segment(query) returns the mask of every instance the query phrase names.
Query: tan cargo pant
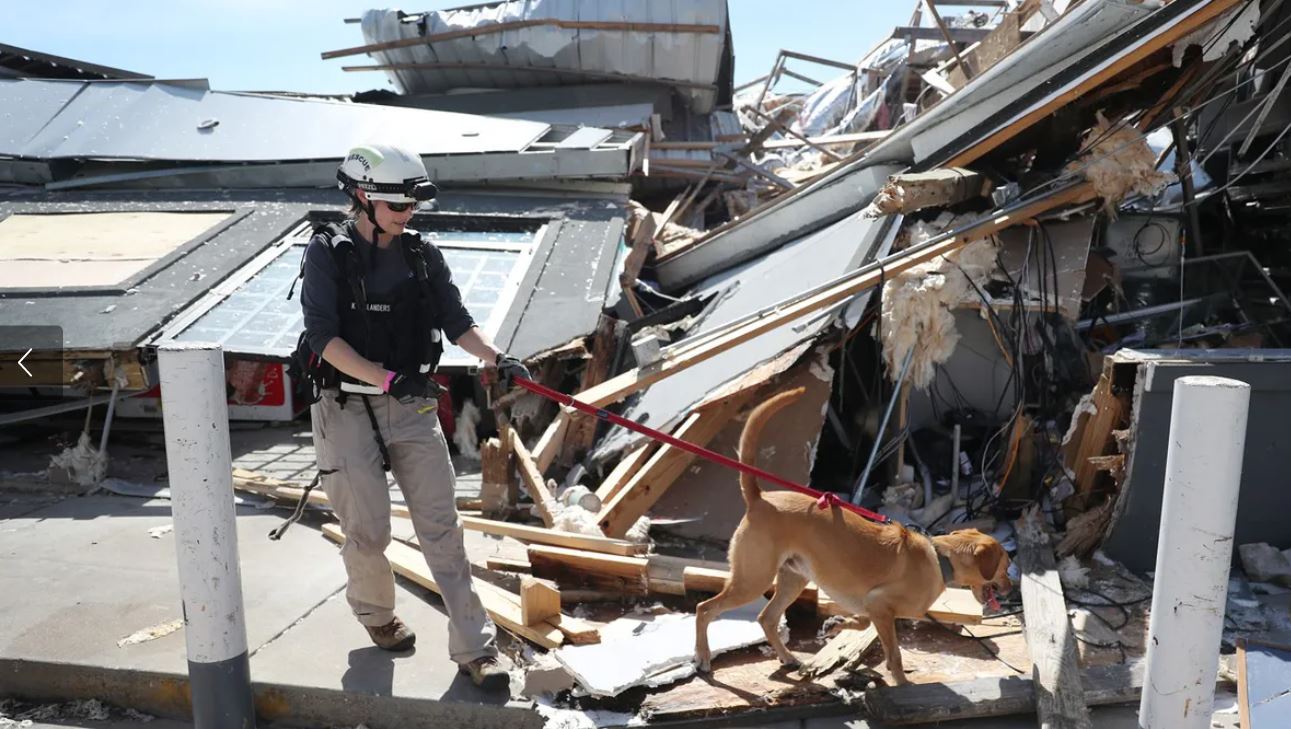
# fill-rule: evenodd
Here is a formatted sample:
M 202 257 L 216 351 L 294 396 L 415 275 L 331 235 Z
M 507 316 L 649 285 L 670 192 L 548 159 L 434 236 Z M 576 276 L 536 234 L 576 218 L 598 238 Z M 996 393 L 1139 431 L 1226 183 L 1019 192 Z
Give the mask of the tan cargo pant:
M 496 628 L 486 613 L 473 586 L 463 540 L 463 530 L 455 504 L 455 476 L 436 411 L 417 412 L 434 401 L 418 399 L 407 405 L 385 395 L 368 395 L 388 451 L 392 472 L 405 498 L 424 557 L 439 588 L 450 619 L 448 650 L 453 661 L 464 664 L 482 656 L 496 655 Z M 337 469 L 335 474 L 323 476 L 321 483 L 348 539 L 340 550 L 348 576 L 347 599 L 361 625 L 385 626 L 394 617 L 395 581 L 385 550 L 391 541 L 391 507 L 389 490 L 371 423 L 361 395 L 350 393 L 343 407 L 337 402 L 337 391 L 326 391 L 322 399 L 311 407 L 314 441 L 320 470 Z

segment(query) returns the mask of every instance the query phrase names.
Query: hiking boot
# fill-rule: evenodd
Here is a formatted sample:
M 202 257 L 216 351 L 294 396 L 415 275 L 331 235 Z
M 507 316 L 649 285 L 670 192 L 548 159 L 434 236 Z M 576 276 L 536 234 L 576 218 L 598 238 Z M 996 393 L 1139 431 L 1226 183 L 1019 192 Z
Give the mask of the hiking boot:
M 509 674 L 494 656 L 484 656 L 464 664 L 459 664 L 459 671 L 470 676 L 471 680 L 476 686 L 487 689 L 500 688 L 509 686 Z
M 388 624 L 381 626 L 365 626 L 374 644 L 384 650 L 397 652 L 411 649 L 415 643 L 416 637 L 415 633 L 404 624 L 399 618 L 395 617 Z

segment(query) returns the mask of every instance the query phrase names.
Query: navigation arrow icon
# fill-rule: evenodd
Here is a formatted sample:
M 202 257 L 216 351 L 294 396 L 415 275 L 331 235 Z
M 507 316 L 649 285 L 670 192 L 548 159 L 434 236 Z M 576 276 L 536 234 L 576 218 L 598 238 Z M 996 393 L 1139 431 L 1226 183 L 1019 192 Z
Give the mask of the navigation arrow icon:
M 32 348 L 29 348 L 24 354 L 17 362 L 29 378 L 33 376 L 31 372 L 27 369 L 23 363 L 26 357 L 30 355 L 33 350 Z

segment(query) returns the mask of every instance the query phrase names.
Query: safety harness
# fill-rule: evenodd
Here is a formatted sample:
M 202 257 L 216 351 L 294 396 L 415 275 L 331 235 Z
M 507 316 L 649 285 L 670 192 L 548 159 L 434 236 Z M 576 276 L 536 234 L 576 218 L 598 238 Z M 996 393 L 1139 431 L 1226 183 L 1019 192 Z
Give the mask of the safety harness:
M 380 390 L 351 381 L 312 349 L 307 340 L 307 332 L 301 332 L 289 368 L 289 375 L 295 380 L 309 383 L 309 405 L 319 401 L 327 389 L 337 389 L 337 403 L 343 409 L 350 394 L 357 394 L 363 403 L 379 451 L 384 473 L 391 470 L 389 450 L 380 430 L 370 398 Z M 363 350 L 367 350 L 372 329 L 362 263 L 356 247 L 345 228 L 337 223 L 317 226 L 314 234 L 327 236 L 327 247 L 341 276 L 347 283 L 350 295 L 350 305 L 359 311 L 363 321 Z M 405 261 L 418 281 L 417 292 L 422 322 L 435 322 L 429 269 L 427 244 L 417 235 L 404 235 L 399 242 Z M 279 540 L 290 526 L 302 517 L 310 492 L 320 483 L 322 476 L 336 473 L 336 469 L 320 469 L 314 478 L 304 490 L 293 514 L 269 534 L 271 540 Z M 427 374 L 434 369 L 438 358 L 433 338 L 429 338 L 423 349 L 421 371 Z M 287 295 L 288 301 L 293 297 L 296 284 L 303 279 L 306 254 L 302 254 L 300 270 Z

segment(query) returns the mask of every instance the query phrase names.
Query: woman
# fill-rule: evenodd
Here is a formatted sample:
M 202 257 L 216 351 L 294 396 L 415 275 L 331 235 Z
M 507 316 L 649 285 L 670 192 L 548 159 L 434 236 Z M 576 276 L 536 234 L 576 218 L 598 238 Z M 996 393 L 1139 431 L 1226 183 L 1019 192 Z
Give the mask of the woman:
M 450 657 L 479 686 L 506 686 L 509 677 L 497 660 L 496 631 L 473 587 L 455 502 L 453 468 L 434 408 L 440 389 L 431 377 L 442 351 L 440 334 L 486 363 L 506 385 L 530 374 L 518 360 L 501 352 L 476 326 L 463 304 L 441 252 L 417 233 L 405 229 L 418 205 L 437 193 L 418 154 L 389 145 L 373 144 L 352 148 L 337 172 L 340 187 L 351 198 L 351 220 L 319 230 L 310 242 L 304 260 L 301 298 L 308 346 L 325 364 L 320 400 L 311 407 L 314 438 L 323 487 L 347 537 L 341 552 L 348 577 L 347 598 L 354 613 L 379 648 L 398 652 L 412 647 L 416 636 L 395 614 L 394 577 L 384 551 L 391 540 L 390 501 L 385 471 L 391 471 L 405 497 L 423 555 L 441 591 L 450 618 L 449 647 Z

